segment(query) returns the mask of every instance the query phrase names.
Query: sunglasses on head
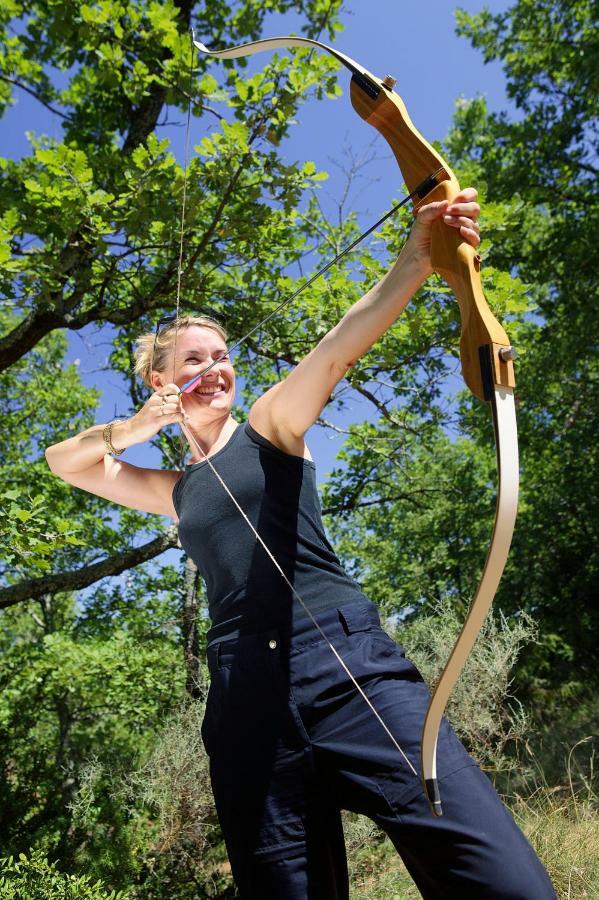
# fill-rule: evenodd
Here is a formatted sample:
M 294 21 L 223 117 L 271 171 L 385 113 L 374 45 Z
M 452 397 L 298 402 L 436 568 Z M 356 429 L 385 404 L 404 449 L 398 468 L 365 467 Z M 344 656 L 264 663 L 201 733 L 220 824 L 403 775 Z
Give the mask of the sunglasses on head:
M 166 325 L 172 324 L 177 318 L 176 314 L 170 314 L 159 319 L 156 326 L 153 345 L 152 356 L 151 371 L 154 367 L 154 362 L 155 350 L 157 338 L 161 329 Z

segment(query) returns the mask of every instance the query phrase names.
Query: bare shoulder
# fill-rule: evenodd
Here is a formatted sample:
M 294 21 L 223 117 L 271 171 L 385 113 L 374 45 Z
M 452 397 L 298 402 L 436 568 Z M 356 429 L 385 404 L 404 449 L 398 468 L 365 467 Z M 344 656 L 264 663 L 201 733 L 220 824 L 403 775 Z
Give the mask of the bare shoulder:
M 312 425 L 316 423 L 336 387 L 345 376 L 353 361 L 339 362 L 333 329 L 279 382 L 258 399 L 252 408 L 250 421 L 262 433 L 277 446 L 293 455 L 305 455 L 304 437 Z
M 94 466 L 82 472 L 56 473 L 67 483 L 121 505 L 142 511 L 167 516 L 177 520 L 177 514 L 174 507 L 172 497 L 173 488 L 183 473 L 178 471 L 171 471 L 139 467 L 122 460 L 107 455 Z

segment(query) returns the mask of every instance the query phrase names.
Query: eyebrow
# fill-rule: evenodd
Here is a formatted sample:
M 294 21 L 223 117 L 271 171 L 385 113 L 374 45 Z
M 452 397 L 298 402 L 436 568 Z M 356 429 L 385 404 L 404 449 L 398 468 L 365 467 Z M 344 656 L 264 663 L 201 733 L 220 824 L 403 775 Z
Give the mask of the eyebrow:
M 213 354 L 206 354 L 201 351 L 189 349 L 181 352 L 181 357 L 196 356 L 200 358 L 205 358 L 208 356 L 220 353 L 224 354 L 228 354 L 228 348 L 214 350 Z

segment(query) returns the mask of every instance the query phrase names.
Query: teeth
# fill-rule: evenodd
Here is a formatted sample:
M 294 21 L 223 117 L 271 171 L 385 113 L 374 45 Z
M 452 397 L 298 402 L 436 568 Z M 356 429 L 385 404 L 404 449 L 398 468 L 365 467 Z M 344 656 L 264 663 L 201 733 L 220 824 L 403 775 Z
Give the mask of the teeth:
M 205 387 L 196 389 L 196 392 L 204 395 L 217 393 L 218 392 L 225 391 L 225 385 L 219 385 L 217 386 Z

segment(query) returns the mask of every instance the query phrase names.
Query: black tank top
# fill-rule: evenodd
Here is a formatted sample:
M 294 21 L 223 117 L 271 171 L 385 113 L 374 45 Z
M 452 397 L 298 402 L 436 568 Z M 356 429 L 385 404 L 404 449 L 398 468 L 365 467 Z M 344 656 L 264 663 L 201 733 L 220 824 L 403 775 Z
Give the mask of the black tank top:
M 364 601 L 366 597 L 343 569 L 325 535 L 316 485 L 315 465 L 311 461 L 285 453 L 254 430 L 248 422 L 238 426 L 225 446 L 209 458 L 296 590 L 312 613 L 353 600 Z M 179 537 L 184 550 L 193 559 L 205 581 L 212 627 L 208 640 L 229 638 L 245 632 L 257 632 L 275 627 L 291 631 L 295 622 L 306 614 L 206 461 L 201 461 L 188 466 L 173 490 L 173 502 L 179 518 Z

